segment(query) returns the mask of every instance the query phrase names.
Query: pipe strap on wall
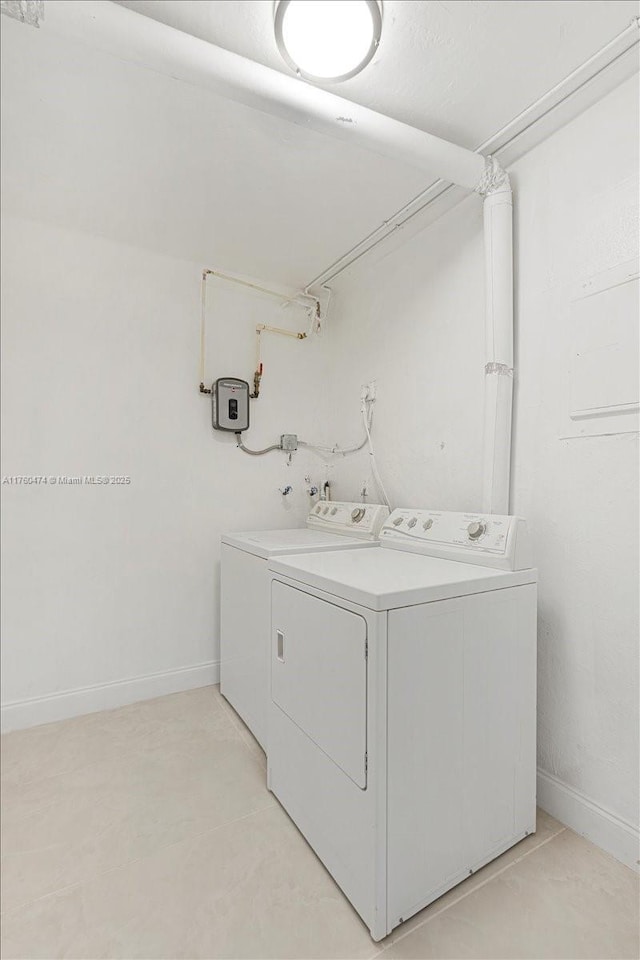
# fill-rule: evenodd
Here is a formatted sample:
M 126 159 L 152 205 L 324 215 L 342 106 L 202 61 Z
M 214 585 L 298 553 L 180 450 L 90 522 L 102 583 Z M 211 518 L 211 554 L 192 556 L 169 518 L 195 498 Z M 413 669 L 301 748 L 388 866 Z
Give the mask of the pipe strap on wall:
M 513 368 L 506 364 L 498 362 L 488 362 L 485 366 L 485 375 L 490 375 L 513 376 Z

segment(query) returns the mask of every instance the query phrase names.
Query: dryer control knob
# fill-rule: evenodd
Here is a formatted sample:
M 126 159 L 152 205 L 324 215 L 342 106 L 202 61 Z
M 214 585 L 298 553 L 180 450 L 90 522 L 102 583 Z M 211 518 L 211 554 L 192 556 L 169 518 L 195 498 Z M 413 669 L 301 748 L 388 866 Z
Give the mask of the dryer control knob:
M 484 534 L 486 530 L 486 524 L 481 522 L 473 522 L 468 525 L 467 530 L 469 539 L 476 540 L 480 538 Z
M 416 525 L 417 521 L 417 517 L 412 517 L 408 522 L 407 527 L 412 528 Z
M 424 530 L 426 531 L 430 529 L 433 525 L 433 520 L 432 518 L 428 518 L 422 525 Z
M 394 526 L 399 526 L 403 521 L 403 517 L 397 517 L 392 521 Z
M 351 518 L 353 522 L 357 523 L 361 521 L 365 515 L 365 509 L 361 507 L 354 509 L 351 514 Z

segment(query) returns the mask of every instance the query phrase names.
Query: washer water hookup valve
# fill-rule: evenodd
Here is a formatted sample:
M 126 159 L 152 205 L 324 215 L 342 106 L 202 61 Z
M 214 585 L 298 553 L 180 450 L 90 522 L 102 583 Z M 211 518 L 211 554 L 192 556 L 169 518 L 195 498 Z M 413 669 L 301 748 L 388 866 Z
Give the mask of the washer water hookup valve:
M 282 496 L 287 496 L 292 493 L 293 489 L 292 485 L 288 485 L 282 488 L 279 488 L 279 492 L 280 492 Z
M 307 492 L 309 497 L 312 498 L 318 495 L 319 491 L 319 487 L 311 482 L 311 477 L 307 476 L 305 478 L 305 482 L 308 486 L 307 487 Z

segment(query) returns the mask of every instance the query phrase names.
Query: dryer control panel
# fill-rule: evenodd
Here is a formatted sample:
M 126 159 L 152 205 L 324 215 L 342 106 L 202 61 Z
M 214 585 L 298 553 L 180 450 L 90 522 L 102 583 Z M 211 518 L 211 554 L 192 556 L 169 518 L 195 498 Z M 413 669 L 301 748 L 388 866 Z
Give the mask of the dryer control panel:
M 420 554 L 509 570 L 529 569 L 534 565 L 525 521 L 517 517 L 488 514 L 458 513 L 430 510 L 402 508 L 393 511 L 384 524 L 380 532 L 381 545 Z
M 320 501 L 312 507 L 307 519 L 307 527 L 332 533 L 345 535 L 362 539 L 376 540 L 385 521 L 390 516 L 388 507 L 378 504 L 331 501 Z

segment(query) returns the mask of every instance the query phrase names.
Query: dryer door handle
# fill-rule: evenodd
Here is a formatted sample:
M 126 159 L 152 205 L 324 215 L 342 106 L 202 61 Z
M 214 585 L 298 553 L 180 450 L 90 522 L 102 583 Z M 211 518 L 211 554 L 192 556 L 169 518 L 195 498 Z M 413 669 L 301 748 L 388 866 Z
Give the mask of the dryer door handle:
M 282 662 L 284 662 L 284 633 L 279 630 L 276 631 L 277 649 L 277 659 Z

